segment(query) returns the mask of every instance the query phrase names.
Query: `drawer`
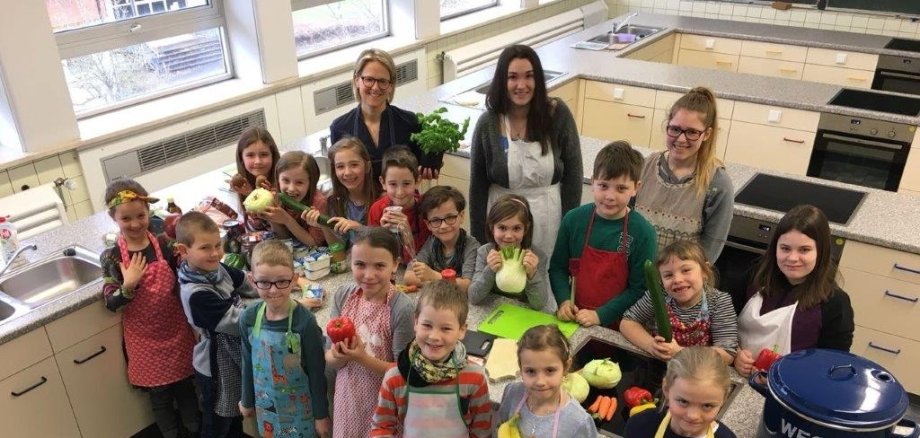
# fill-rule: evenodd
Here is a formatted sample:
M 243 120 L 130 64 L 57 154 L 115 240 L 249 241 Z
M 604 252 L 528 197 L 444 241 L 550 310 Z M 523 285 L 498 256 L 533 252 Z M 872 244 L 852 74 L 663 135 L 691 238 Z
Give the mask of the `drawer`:
M 738 72 L 766 76 L 800 80 L 803 73 L 804 64 L 800 62 L 766 59 L 741 55 L 739 62 Z
M 878 55 L 817 48 L 808 48 L 806 63 L 820 65 L 844 67 L 854 69 L 866 70 L 875 72 L 878 60 Z
M 586 90 L 585 94 L 586 98 L 605 101 L 623 103 L 648 107 L 651 107 L 655 101 L 656 90 L 652 89 L 593 81 L 586 81 Z
M 905 388 L 909 393 L 920 394 L 920 374 L 916 370 L 917 364 L 920 364 L 920 342 L 880 332 L 872 329 L 857 325 L 855 328 L 853 344 L 850 351 L 858 355 L 877 363 L 887 369 Z
M 836 85 L 852 88 L 862 88 L 866 89 L 870 88 L 874 77 L 874 72 L 870 71 L 838 67 L 808 64 L 806 64 L 803 71 L 802 80 Z
M 806 59 L 808 51 L 807 47 L 752 41 L 743 41 L 740 54 L 743 56 L 748 56 L 766 59 L 789 61 L 804 63 Z
M 869 273 L 849 268 L 842 268 L 843 287 L 850 297 L 854 310 L 856 324 L 869 328 L 915 340 L 920 342 L 920 285 L 893 279 L 876 274 Z
M 920 285 L 920 255 L 914 254 L 854 241 L 848 241 L 845 246 L 840 263 L 841 267 L 850 268 Z
M 53 351 L 56 353 L 106 329 L 121 322 L 121 313 L 112 312 L 106 309 L 102 301 L 98 301 L 50 323 L 45 326 Z
M 658 90 L 655 101 L 655 108 L 669 111 L 671 107 L 684 93 L 680 93 L 667 91 L 662 91 Z M 733 100 L 717 98 L 716 97 L 717 117 L 721 119 L 730 119 L 731 117 L 735 102 Z
M 40 327 L 1 345 L 0 347 L 0 381 L 48 357 L 52 354 L 51 346 L 49 342 L 44 328 Z
M 470 176 L 470 159 L 453 155 L 445 154 L 443 158 L 443 165 L 440 172 L 441 175 L 451 176 L 457 178 L 469 180 Z
M 736 102 L 734 107 L 732 119 L 736 121 L 741 121 L 758 124 L 773 126 L 778 126 L 803 131 L 816 132 L 819 118 L 819 114 L 814 112 L 781 107 L 776 107 L 746 102 Z M 771 121 L 771 111 L 778 111 L 776 121 Z
M 683 34 L 681 38 L 680 49 L 686 49 L 736 55 L 741 52 L 742 41 L 733 39 L 687 34 Z
M 738 55 L 701 51 L 681 48 L 678 53 L 677 65 L 684 66 L 716 70 L 731 71 L 737 71 Z

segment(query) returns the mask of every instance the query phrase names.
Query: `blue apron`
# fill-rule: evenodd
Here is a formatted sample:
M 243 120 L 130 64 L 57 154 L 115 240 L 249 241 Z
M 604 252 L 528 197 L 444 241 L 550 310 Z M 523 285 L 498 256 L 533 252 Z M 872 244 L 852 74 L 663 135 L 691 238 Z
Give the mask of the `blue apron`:
M 252 348 L 253 378 L 256 410 L 259 433 L 262 437 L 269 438 L 296 437 L 309 438 L 315 437 L 315 424 L 312 409 L 309 380 L 301 363 L 301 336 L 292 332 L 291 327 L 296 302 L 291 301 L 288 313 L 288 327 L 286 333 L 261 330 L 266 304 L 262 303 L 258 310 L 255 324 L 249 338 Z

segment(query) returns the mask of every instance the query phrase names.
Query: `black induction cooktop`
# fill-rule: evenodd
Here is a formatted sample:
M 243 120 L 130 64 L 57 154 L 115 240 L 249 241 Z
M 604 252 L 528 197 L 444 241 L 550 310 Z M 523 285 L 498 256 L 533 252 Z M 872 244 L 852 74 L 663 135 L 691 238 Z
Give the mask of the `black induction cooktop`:
M 888 49 L 905 51 L 916 52 L 920 52 L 920 40 L 908 39 L 897 38 L 893 38 L 890 42 L 886 44 L 885 48 Z
M 829 100 L 827 104 L 867 110 L 911 116 L 916 116 L 920 115 L 920 98 L 855 89 L 849 89 L 843 88 L 834 97 Z
M 757 173 L 735 197 L 736 203 L 772 210 L 783 213 L 798 205 L 811 204 L 821 209 L 825 214 L 830 222 L 841 224 L 848 223 L 867 193 L 771 175 Z

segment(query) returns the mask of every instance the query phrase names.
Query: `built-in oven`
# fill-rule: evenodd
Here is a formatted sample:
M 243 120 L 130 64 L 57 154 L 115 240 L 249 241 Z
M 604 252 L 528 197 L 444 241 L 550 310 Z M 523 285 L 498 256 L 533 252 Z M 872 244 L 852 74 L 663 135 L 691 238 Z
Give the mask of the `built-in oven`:
M 818 129 L 807 172 L 809 176 L 891 191 L 897 191 L 905 166 L 916 128 L 910 125 L 843 115 L 823 113 L 820 118 Z
M 920 95 L 920 58 L 912 58 L 900 56 L 888 55 L 880 55 L 872 85 L 872 89 L 902 93 Z

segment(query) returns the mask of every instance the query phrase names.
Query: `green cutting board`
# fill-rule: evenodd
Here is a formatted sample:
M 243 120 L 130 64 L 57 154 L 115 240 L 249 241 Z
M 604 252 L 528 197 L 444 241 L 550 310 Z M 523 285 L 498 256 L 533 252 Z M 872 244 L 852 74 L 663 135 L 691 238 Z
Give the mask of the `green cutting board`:
M 579 326 L 577 323 L 560 321 L 553 315 L 506 303 L 503 303 L 491 312 L 479 325 L 477 330 L 504 338 L 519 340 L 527 329 L 538 325 L 553 324 L 557 325 L 563 334 L 567 337 L 571 337 Z

